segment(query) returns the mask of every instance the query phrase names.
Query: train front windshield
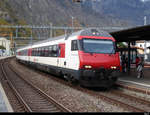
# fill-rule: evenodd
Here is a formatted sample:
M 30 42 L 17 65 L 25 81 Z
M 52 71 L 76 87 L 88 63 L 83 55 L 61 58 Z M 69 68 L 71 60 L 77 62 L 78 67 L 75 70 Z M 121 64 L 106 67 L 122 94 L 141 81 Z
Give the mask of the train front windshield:
M 89 53 L 99 53 L 110 54 L 114 54 L 115 52 L 115 45 L 113 41 L 112 40 L 98 39 L 83 39 L 82 44 L 83 46 L 82 47 L 84 52 Z

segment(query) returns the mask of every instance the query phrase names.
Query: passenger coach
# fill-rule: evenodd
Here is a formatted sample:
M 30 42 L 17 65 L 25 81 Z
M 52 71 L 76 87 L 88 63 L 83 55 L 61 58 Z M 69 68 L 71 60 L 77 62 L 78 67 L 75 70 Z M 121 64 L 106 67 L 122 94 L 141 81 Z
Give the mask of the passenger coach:
M 16 56 L 18 60 L 24 63 L 31 65 L 36 68 L 46 71 L 51 72 L 49 73 L 61 76 L 70 81 L 79 81 L 80 84 L 84 86 L 93 87 L 109 87 L 113 85 L 116 81 L 117 79 L 117 72 L 120 71 L 120 63 L 119 54 L 116 50 L 115 39 L 109 34 L 107 32 L 95 29 L 86 29 L 73 33 L 69 35 L 52 38 L 24 47 L 17 50 L 17 54 Z

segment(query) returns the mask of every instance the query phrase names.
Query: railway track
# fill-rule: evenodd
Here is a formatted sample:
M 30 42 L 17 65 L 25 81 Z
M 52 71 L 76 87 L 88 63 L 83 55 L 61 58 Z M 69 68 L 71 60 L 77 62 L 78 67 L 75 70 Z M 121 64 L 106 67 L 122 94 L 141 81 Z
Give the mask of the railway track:
M 52 77 L 50 78 L 58 82 L 62 83 L 66 85 L 68 85 L 73 88 L 89 94 L 100 99 L 102 99 L 113 105 L 117 105 L 120 106 L 126 110 L 128 110 L 134 112 L 144 112 L 149 111 L 148 106 L 149 108 L 149 102 L 145 100 L 141 100 L 143 99 L 133 97 L 133 96 L 121 93 L 121 91 L 116 91 L 117 92 L 119 93 L 115 93 L 115 91 L 114 91 L 110 91 L 110 93 L 109 94 L 105 92 L 99 92 L 87 89 L 88 88 L 83 88 L 79 86 L 75 86 L 63 80 L 56 77 Z M 135 101 L 136 100 L 139 102 L 136 102 L 140 104 L 138 105 L 147 104 L 144 106 L 147 106 L 147 109 L 146 110 L 140 107 L 136 107 L 136 105 L 135 105 L 128 103 L 132 101 L 133 104 Z M 34 70 L 34 71 L 38 72 L 38 73 L 48 77 L 51 77 L 45 73 L 38 71 Z M 122 97 L 126 97 L 122 99 L 124 99 L 124 101 L 122 100 L 118 100 L 118 97 L 119 99 L 121 95 Z M 119 97 L 117 96 L 120 95 L 120 96 Z
M 150 101 L 143 99 L 139 98 L 135 96 L 130 95 L 118 90 L 116 90 L 114 91 L 109 92 L 114 95 L 116 95 L 121 98 L 125 98 L 125 101 L 127 99 L 131 101 L 132 103 L 131 102 L 131 106 L 133 102 L 133 106 L 138 106 L 145 109 L 142 109 L 148 112 L 150 109 Z
M 131 85 L 125 85 L 121 83 L 117 83 L 116 85 L 121 88 L 127 89 L 133 91 L 141 93 L 148 95 L 150 95 L 150 92 L 146 87 L 144 91 L 144 88 L 139 88 L 130 84 Z
M 121 98 L 117 95 L 120 93 L 115 93 L 113 92 L 112 94 L 111 90 L 109 93 L 105 92 L 101 92 L 93 91 L 86 89 L 78 88 L 78 89 L 91 95 L 96 97 L 97 98 L 101 99 L 108 102 L 109 103 L 113 105 L 116 105 L 121 107 L 128 111 L 135 112 L 146 112 L 150 110 L 148 109 L 149 110 L 145 110 L 145 108 L 142 108 L 138 106 L 138 107 L 135 105 L 131 104 L 131 101 L 133 98 L 132 99 L 130 95 L 129 98 L 126 94 L 126 98 L 120 99 Z M 125 94 L 122 94 L 123 98 L 124 97 L 123 95 Z M 133 100 L 132 103 L 134 103 Z
M 120 91 L 110 91 L 110 93 L 102 92 L 101 91 L 99 92 L 87 89 L 88 88 L 83 88 L 79 86 L 75 86 L 61 79 L 54 77 L 52 77 L 50 78 L 58 82 L 62 83 L 66 85 L 68 85 L 73 88 L 89 94 L 100 99 L 102 99 L 113 105 L 117 105 L 120 106 L 126 110 L 128 110 L 134 112 L 145 112 L 149 111 L 150 107 L 150 102 L 146 100 L 142 99 L 140 99 L 140 98 L 125 94 Z M 38 72 L 38 73 L 48 77 L 51 77 L 45 73 L 34 70 L 34 71 Z M 122 97 L 122 99 L 118 99 L 120 98 Z M 138 108 L 137 106 L 138 104 Z M 134 103 L 136 104 L 133 104 Z
M 108 102 L 109 103 L 113 105 L 117 105 L 123 108 L 128 111 L 135 112 L 145 112 L 149 111 L 150 106 L 150 102 L 145 100 L 140 99 L 140 98 L 125 94 L 120 91 L 110 91 L 110 93 L 104 92 L 99 92 L 95 91 L 80 87 L 81 86 L 74 86 L 70 84 L 69 84 L 63 80 L 59 79 L 55 77 L 51 77 L 51 79 L 56 80 L 54 81 L 60 82 L 66 85 L 69 85 L 71 87 L 86 93 L 93 96 L 101 99 Z M 42 72 L 39 72 L 38 70 L 38 74 L 39 73 L 45 76 L 50 77 L 49 75 Z M 36 70 L 35 71 L 37 72 Z
M 22 108 L 22 111 L 29 112 L 71 112 L 70 110 L 66 108 L 51 97 L 46 94 L 41 90 L 40 89 L 24 79 L 23 80 L 23 76 L 22 76 L 16 72 L 15 71 L 10 65 L 9 67 L 7 60 L 6 62 L 2 62 L 1 65 L 2 72 L 4 81 L 7 82 L 17 97 L 20 103 L 20 108 Z
M 25 110 L 22 106 L 22 105 L 15 95 L 14 94 L 14 93 L 11 88 L 7 81 L 8 80 L 4 77 L 3 76 L 2 67 L 1 69 L 2 66 L 1 65 L 3 60 L 0 60 L 0 80 L 2 85 L 9 100 L 13 109 L 13 111 L 18 112 L 24 112 Z

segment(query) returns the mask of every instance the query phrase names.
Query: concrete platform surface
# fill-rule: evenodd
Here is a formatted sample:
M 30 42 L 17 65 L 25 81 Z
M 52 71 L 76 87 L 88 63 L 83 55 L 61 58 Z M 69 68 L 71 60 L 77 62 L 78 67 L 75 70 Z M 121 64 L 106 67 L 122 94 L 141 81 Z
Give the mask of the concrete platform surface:
M 1 84 L 0 85 L 0 112 L 13 112 L 13 110 L 8 100 L 3 88 Z
M 126 73 L 122 73 L 119 77 L 118 81 L 120 81 L 133 84 L 143 86 L 141 87 L 145 87 L 149 89 L 150 89 L 150 67 L 144 67 L 143 71 L 143 75 L 144 74 L 142 78 L 137 78 L 137 72 L 135 68 L 133 70 L 132 68 L 130 74 Z

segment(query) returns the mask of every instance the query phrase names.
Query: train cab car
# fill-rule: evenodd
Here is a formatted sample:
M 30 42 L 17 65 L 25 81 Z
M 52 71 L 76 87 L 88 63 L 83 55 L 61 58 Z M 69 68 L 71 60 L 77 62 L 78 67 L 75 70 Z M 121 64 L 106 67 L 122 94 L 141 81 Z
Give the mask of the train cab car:
M 26 63 L 28 63 L 37 68 L 42 69 L 51 73 L 59 75 L 70 81 L 79 81 L 80 84 L 87 87 L 110 87 L 116 82 L 117 78 L 117 72 L 120 71 L 120 63 L 119 54 L 116 50 L 115 39 L 108 33 L 104 31 L 96 29 L 85 29 L 71 34 L 49 39 L 41 42 L 39 42 L 25 48 L 21 48 L 17 50 L 17 58 Z M 26 55 L 21 55 L 23 51 L 24 51 Z M 25 56 L 27 58 L 22 58 Z
M 68 68 L 71 68 L 77 71 L 72 71 L 72 74 L 68 76 L 74 76 L 71 78 L 75 78 L 79 80 L 82 85 L 90 87 L 109 87 L 113 85 L 116 82 L 117 78 L 117 74 L 120 70 L 120 64 L 119 53 L 117 52 L 116 51 L 115 39 L 109 34 L 107 32 L 94 29 L 88 29 L 84 31 L 83 31 L 78 35 L 77 39 L 70 39 L 71 47 L 71 52 L 67 51 L 69 53 L 67 57 L 69 57 L 68 60 L 68 64 L 69 62 Z M 68 48 L 65 49 L 69 50 L 70 49 L 68 44 Z

